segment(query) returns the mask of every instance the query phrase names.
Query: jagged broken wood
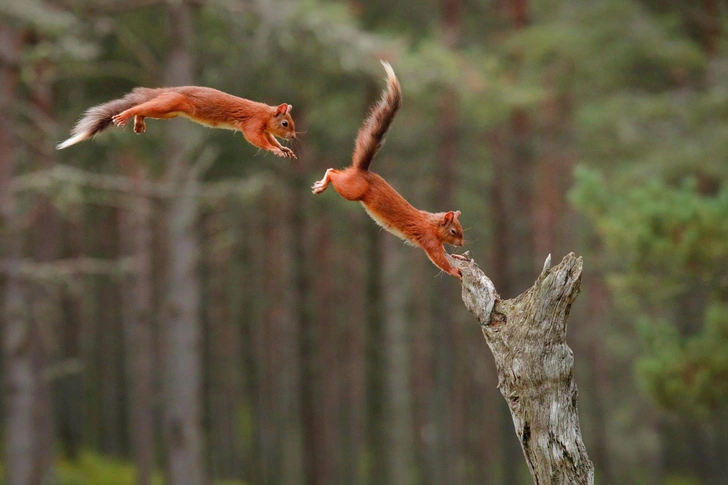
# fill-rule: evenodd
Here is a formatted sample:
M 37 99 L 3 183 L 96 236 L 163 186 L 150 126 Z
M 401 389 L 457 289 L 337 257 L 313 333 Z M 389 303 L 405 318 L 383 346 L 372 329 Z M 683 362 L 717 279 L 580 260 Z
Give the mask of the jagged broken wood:
M 572 304 L 580 291 L 582 259 L 570 252 L 558 266 L 551 268 L 549 255 L 541 273 L 532 287 L 517 297 L 509 300 L 501 300 L 492 282 L 469 257 L 451 258 L 451 262 L 462 271 L 462 298 L 469 311 L 474 314 L 480 323 L 485 339 L 495 358 L 499 388 L 510 408 L 516 431 L 535 484 L 594 484 L 594 467 L 587 454 L 581 435 L 578 416 L 577 401 L 578 392 L 573 373 L 574 358 L 573 353 L 566 343 L 566 323 Z

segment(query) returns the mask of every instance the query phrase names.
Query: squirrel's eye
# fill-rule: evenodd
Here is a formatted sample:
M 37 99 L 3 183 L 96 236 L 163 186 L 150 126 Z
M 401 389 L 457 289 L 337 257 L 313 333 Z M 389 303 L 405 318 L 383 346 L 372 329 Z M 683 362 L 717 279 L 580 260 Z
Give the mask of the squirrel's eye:
M 288 127 L 288 122 L 287 120 L 283 120 L 281 123 L 283 127 Z
M 450 232 L 452 235 L 456 235 L 456 231 L 455 229 L 451 229 Z

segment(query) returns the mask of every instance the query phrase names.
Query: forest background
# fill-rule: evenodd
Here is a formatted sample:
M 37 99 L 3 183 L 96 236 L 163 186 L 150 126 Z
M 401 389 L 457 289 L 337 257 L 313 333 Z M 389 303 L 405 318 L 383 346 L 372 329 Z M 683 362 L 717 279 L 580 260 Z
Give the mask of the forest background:
M 506 405 L 497 388 L 493 361 L 474 318 L 463 308 L 457 279 L 441 275 L 423 254 L 378 229 L 361 208 L 330 191 L 314 197 L 308 188 L 329 167 L 346 167 L 366 109 L 384 86 L 380 58 L 391 62 L 403 86 L 404 104 L 373 167 L 419 209 L 462 211 L 468 250 L 506 299 L 530 287 L 549 252 L 557 262 L 571 250 L 584 257 L 583 292 L 570 314 L 569 343 L 574 352 L 582 433 L 600 484 L 719 484 L 728 476 L 728 188 L 728 50 L 725 0 L 402 0 L 398 1 L 252 0 L 4 0 L 0 4 L 0 228 L 2 232 L 2 373 L 0 481 L 10 484 L 75 484 L 166 483 L 355 484 L 531 483 Z M 200 84 L 271 104 L 291 103 L 299 134 L 293 161 L 258 151 L 234 132 L 207 129 L 184 120 L 150 121 L 143 137 L 118 129 L 60 152 L 54 150 L 86 108 L 122 96 L 135 86 Z

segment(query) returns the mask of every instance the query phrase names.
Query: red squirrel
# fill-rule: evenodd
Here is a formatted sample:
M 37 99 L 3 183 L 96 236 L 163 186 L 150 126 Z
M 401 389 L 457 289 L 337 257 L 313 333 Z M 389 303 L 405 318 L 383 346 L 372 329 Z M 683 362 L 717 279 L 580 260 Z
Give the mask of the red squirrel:
M 283 104 L 276 107 L 231 95 L 209 87 L 183 86 L 181 87 L 153 88 L 138 87 L 124 97 L 88 109 L 72 130 L 70 138 L 56 146 L 59 150 L 79 142 L 96 136 L 107 129 L 112 123 L 119 127 L 124 127 L 130 118 L 134 117 L 134 132 L 141 135 L 146 129 L 144 118 L 167 119 L 182 116 L 196 122 L 210 127 L 240 130 L 248 141 L 256 147 L 270 151 L 281 157 L 296 158 L 292 150 L 281 145 L 275 137 L 290 139 L 296 136 L 294 123 L 290 114 L 293 105 Z
M 416 209 L 411 205 L 379 175 L 369 171 L 370 164 L 383 143 L 385 135 L 401 104 L 401 88 L 393 70 L 387 62 L 381 61 L 387 75 L 387 88 L 382 94 L 381 100 L 373 106 L 358 134 L 352 159 L 352 165 L 344 170 L 327 169 L 323 178 L 312 186 L 313 193 L 318 194 L 324 191 L 330 183 L 341 196 L 348 200 L 361 202 L 368 213 L 380 226 L 411 245 L 421 247 L 435 265 L 443 271 L 462 280 L 461 272 L 450 264 L 445 255 L 444 242 L 458 247 L 463 245 L 463 230 L 459 221 L 460 211 L 432 213 Z

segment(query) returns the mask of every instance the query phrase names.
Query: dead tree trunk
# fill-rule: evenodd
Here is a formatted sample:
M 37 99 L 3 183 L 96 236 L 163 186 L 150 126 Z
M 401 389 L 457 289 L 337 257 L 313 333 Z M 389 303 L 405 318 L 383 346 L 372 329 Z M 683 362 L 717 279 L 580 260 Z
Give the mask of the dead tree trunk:
M 462 297 L 467 309 L 472 312 L 480 323 L 486 341 L 494 356 L 498 377 L 498 387 L 509 405 L 518 438 L 534 481 L 537 485 L 585 484 L 594 485 L 594 469 L 582 440 L 578 417 L 577 404 L 578 391 L 573 374 L 574 356 L 566 341 L 566 323 L 572 304 L 579 293 L 582 273 L 582 259 L 570 253 L 555 268 L 550 268 L 550 255 L 546 261 L 543 271 L 532 287 L 514 299 L 502 300 L 498 295 L 492 282 L 477 266 L 473 260 L 451 260 L 463 272 Z

